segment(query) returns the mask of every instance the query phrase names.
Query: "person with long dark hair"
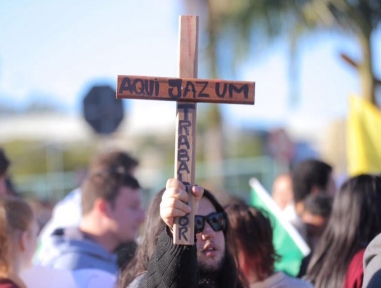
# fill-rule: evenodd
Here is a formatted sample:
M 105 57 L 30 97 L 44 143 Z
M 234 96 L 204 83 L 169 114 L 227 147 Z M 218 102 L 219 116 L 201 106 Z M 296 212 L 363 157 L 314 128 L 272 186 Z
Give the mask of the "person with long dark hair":
M 228 202 L 231 203 L 224 206 L 226 212 L 227 212 L 230 224 L 234 233 L 235 245 L 238 250 L 239 265 L 247 280 L 251 287 L 256 288 L 269 288 L 273 287 L 292 288 L 312 288 L 311 284 L 303 280 L 291 277 L 282 272 L 275 271 L 274 265 L 278 257 L 273 244 L 273 232 L 270 220 L 264 211 L 248 205 L 243 201 L 237 200 Z
M 195 217 L 196 227 L 196 244 L 191 246 L 185 245 L 173 245 L 171 230 L 174 217 L 180 217 L 189 212 L 190 207 L 186 204 L 188 195 L 183 184 L 175 179 L 169 179 L 165 190 L 160 191 L 153 199 L 146 215 L 146 224 L 142 241 L 137 250 L 135 257 L 122 272 L 119 287 L 123 288 L 152 287 L 216 287 L 233 288 L 244 287 L 245 281 L 238 268 L 236 253 L 229 223 L 225 212 L 222 206 L 210 192 L 199 187 L 193 187 L 192 192 L 194 194 L 197 212 Z
M 306 276 L 317 288 L 321 287 L 324 288 L 329 287 L 336 288 L 347 287 L 356 288 L 362 286 L 363 276 L 363 269 L 362 262 L 365 249 L 368 244 L 377 234 L 381 232 L 381 177 L 374 175 L 368 175 L 364 174 L 350 178 L 344 182 L 337 194 L 335 195 L 331 214 L 328 224 L 318 244 L 308 267 Z
M 122 270 L 120 274 L 119 287 L 126 287 L 136 278 L 135 284 L 139 282 L 144 274 L 147 270 L 150 256 L 154 253 L 157 243 L 159 236 L 164 229 L 165 225 L 160 216 L 160 203 L 165 189 L 161 189 L 151 200 L 148 210 L 146 212 L 146 218 L 144 226 L 144 231 L 139 244 L 136 250 L 135 255 L 129 263 Z

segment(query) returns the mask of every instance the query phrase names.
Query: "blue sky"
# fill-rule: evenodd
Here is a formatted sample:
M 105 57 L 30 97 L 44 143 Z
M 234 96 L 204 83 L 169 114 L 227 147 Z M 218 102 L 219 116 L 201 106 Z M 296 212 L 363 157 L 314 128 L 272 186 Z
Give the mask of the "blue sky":
M 104 83 L 115 85 L 117 74 L 173 77 L 177 75 L 177 49 L 178 17 L 182 12 L 181 1 L 172 0 L 112 1 L 76 1 L 20 0 L 18 1 L 0 1 L 0 103 L 9 103 L 16 107 L 25 106 L 34 96 L 46 101 L 59 102 L 68 113 L 80 113 L 82 100 L 91 85 L 95 83 Z M 337 35 L 312 36 L 303 40 L 300 57 L 300 89 L 302 97 L 298 105 L 291 110 L 288 104 L 289 81 L 287 58 L 287 46 L 281 41 L 270 47 L 266 47 L 266 51 L 249 59 L 240 72 L 241 80 L 256 81 L 256 106 L 223 105 L 224 116 L 231 122 L 241 125 L 258 125 L 265 122 L 278 124 L 303 119 L 307 122 L 316 119 L 329 121 L 336 118 L 345 117 L 347 109 L 347 99 L 350 93 L 360 93 L 360 87 L 357 73 L 339 59 L 339 52 L 345 52 L 357 59 L 361 56 L 355 41 L 348 36 L 342 36 Z M 137 117 L 156 111 L 158 106 L 164 115 L 174 115 L 174 104 L 166 102 L 138 101 L 130 101 L 130 112 Z M 381 50 L 381 33 L 380 28 L 376 36 L 375 63 L 380 63 L 380 56 L 376 52 Z M 376 71 L 380 76 L 380 67 L 376 66 Z M 199 74 L 206 74 L 199 70 Z

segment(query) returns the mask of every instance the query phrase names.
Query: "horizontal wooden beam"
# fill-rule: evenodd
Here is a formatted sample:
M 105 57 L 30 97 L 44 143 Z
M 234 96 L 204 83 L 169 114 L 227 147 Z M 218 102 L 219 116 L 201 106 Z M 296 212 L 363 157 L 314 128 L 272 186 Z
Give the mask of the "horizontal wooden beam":
M 255 100 L 255 82 L 239 81 L 232 81 L 191 78 L 171 78 L 157 77 L 135 76 L 128 76 L 118 75 L 116 98 L 119 99 L 123 98 L 132 99 L 159 100 L 163 100 L 189 102 L 227 103 L 234 104 L 246 104 L 253 105 Z

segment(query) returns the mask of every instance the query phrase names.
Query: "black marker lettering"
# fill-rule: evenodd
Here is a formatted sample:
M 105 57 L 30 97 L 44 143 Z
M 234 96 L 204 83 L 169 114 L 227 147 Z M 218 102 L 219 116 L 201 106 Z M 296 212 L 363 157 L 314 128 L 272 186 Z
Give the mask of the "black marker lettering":
M 154 82 L 155 86 L 155 96 L 158 96 L 160 88 L 159 90 L 159 81 L 155 78 Z
M 132 84 L 134 92 L 139 95 L 144 94 L 144 84 L 143 80 L 138 78 L 139 79 L 135 79 Z
M 192 92 L 193 94 L 193 98 L 197 97 L 196 96 L 196 90 L 194 85 L 191 81 L 187 81 L 184 91 L 183 98 L 187 97 L 188 92 Z
M 181 240 L 182 235 L 186 241 L 188 241 L 188 237 L 187 239 L 186 234 L 188 232 L 188 228 L 186 227 L 179 227 L 179 240 Z
M 185 171 L 188 175 L 190 172 L 190 171 L 186 162 L 182 161 L 181 163 L 180 161 L 180 166 L 178 168 L 177 174 L 181 174 L 182 171 Z
M 131 95 L 133 92 L 133 88 L 132 90 L 131 82 L 130 78 L 126 77 L 125 76 L 122 80 L 122 82 L 120 86 L 119 93 L 123 93 L 124 91 L 128 91 Z
M 154 87 L 154 81 L 152 80 L 145 80 L 144 82 L 144 86 L 145 94 L 149 96 L 152 96 L 153 95 Z
M 209 98 L 209 94 L 205 93 L 203 93 L 207 86 L 208 86 L 208 82 L 206 81 L 199 81 L 195 82 L 198 84 L 202 84 L 204 85 L 201 90 L 198 94 L 198 97 L 201 98 Z
M 248 85 L 244 85 L 240 87 L 242 88 L 238 88 L 233 84 L 229 84 L 229 97 L 232 98 L 233 96 L 233 91 L 238 92 L 236 93 L 241 93 L 243 90 L 244 96 L 244 98 L 247 99 L 248 97 Z
M 189 213 L 179 218 L 179 225 L 182 226 L 187 226 L 189 223 L 189 217 L 188 219 Z
M 178 147 L 182 147 L 180 146 L 185 145 L 186 147 L 186 149 L 190 149 L 190 145 L 188 139 L 189 138 L 185 135 L 179 135 L 178 140 Z
M 178 133 L 181 135 L 189 135 L 189 127 L 191 126 L 191 122 L 188 120 L 180 120 L 179 123 L 179 129 Z M 184 131 L 185 133 L 182 132 Z
M 183 162 L 188 162 L 190 158 L 188 152 L 188 150 L 184 149 L 179 149 L 178 152 L 178 161 Z
M 220 89 L 220 84 L 222 83 L 217 82 L 215 87 L 215 91 L 218 97 L 223 98 L 224 98 L 227 91 L 227 84 L 225 83 L 223 83 L 223 90 L 221 94 Z
M 169 79 L 168 81 L 168 85 L 171 87 L 175 87 L 173 88 L 169 88 L 168 93 L 171 98 L 175 98 L 176 99 L 181 97 L 182 90 L 181 92 L 182 84 L 182 79 Z M 177 89 L 176 94 L 174 94 L 174 88 L 176 88 Z
M 179 110 L 180 110 L 180 109 L 184 111 L 184 119 L 187 120 L 188 120 L 188 110 L 195 110 L 195 104 L 178 104 L 178 106 L 177 106 Z

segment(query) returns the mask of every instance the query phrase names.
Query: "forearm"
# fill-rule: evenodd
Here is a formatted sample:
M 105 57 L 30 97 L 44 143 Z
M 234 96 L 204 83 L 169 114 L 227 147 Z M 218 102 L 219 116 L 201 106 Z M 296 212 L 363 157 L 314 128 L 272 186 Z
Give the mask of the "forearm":
M 163 287 L 180 288 L 191 288 L 198 287 L 197 249 L 195 245 L 190 246 L 184 245 L 174 245 L 171 236 L 164 230 L 159 237 L 156 250 L 150 260 L 143 286 L 149 288 Z

